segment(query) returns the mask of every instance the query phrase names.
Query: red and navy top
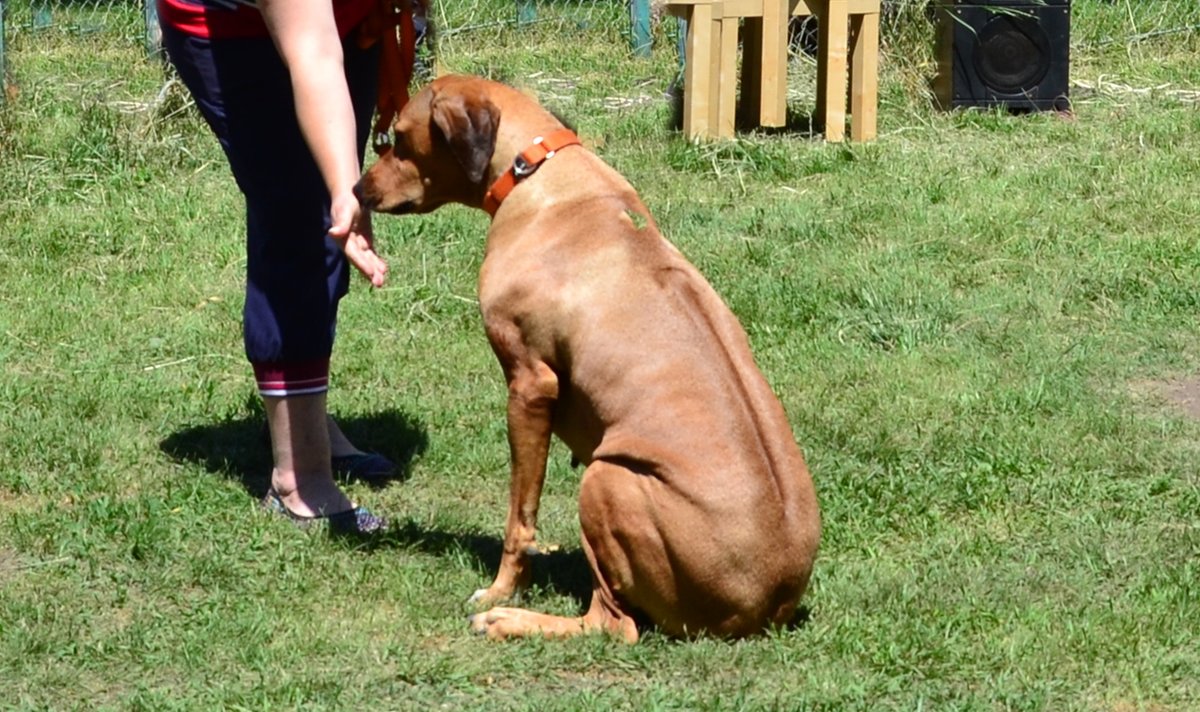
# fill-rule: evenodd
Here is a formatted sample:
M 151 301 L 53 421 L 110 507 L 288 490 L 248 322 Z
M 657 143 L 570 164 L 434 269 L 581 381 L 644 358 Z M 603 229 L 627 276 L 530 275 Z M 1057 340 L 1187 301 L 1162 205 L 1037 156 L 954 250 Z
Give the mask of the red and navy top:
M 164 24 L 185 34 L 216 39 L 267 37 L 268 32 L 255 0 L 157 0 L 159 18 Z M 372 7 L 379 0 L 331 0 L 339 32 L 343 37 L 369 14 Z

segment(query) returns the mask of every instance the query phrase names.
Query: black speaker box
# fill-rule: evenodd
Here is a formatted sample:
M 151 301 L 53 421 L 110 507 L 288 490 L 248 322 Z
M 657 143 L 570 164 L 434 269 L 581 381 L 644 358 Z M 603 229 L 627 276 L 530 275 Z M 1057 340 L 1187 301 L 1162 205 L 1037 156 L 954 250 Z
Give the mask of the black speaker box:
M 935 98 L 941 108 L 1002 106 L 1014 111 L 1069 110 L 1069 56 L 1070 0 L 940 0 L 934 7 L 937 36 L 938 73 L 933 83 Z

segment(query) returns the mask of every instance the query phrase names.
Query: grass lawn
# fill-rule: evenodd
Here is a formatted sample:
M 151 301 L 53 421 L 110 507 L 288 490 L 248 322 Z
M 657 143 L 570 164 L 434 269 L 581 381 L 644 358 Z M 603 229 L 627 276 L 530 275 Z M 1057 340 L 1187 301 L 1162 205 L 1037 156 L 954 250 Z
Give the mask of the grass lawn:
M 631 59 L 621 36 L 601 30 L 448 35 L 445 68 L 489 74 L 524 86 L 576 122 L 587 143 L 634 182 L 666 235 L 692 259 L 743 320 L 761 367 L 783 401 L 816 480 L 826 529 L 799 624 L 742 642 L 675 641 L 648 630 L 636 647 L 600 638 L 491 644 L 468 634 L 466 597 L 494 574 L 507 498 L 504 385 L 483 334 L 474 293 L 487 216 L 454 206 L 426 218 L 378 219 L 379 246 L 392 265 L 389 286 L 372 291 L 359 279 L 342 307 L 330 405 L 356 440 L 406 463 L 406 479 L 375 489 L 352 483 L 352 496 L 396 521 L 394 532 L 366 547 L 299 530 L 256 509 L 271 466 L 260 436 L 263 419 L 241 344 L 242 204 L 214 140 L 159 65 L 144 60 L 139 43 L 95 33 L 15 32 L 6 44 L 14 86 L 0 116 L 0 708 L 24 709 L 983 710 L 1197 710 L 1200 702 L 1200 424 L 1178 402 L 1200 379 L 1200 35 L 1184 32 L 1123 41 L 1148 31 L 1149 5 L 1076 0 L 1073 52 L 1074 116 L 932 111 L 924 82 L 933 68 L 923 32 L 892 28 L 882 76 L 879 141 L 835 146 L 796 132 L 742 133 L 736 142 L 694 146 L 673 130 L 665 92 L 677 68 L 672 40 L 661 35 L 651 59 Z M 571 615 L 582 607 L 588 587 L 574 504 L 579 474 L 555 445 L 542 504 L 542 541 L 561 547 L 539 561 L 527 606 Z M 811 105 L 811 63 L 795 60 L 792 109 Z

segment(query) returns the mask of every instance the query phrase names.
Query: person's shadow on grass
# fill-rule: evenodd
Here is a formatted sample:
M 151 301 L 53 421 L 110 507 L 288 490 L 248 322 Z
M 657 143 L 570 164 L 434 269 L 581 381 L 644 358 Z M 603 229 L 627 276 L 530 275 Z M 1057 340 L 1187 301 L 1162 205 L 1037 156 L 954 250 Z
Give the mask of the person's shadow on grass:
M 217 422 L 183 428 L 160 441 L 160 450 L 176 461 L 198 463 L 210 472 L 238 481 L 253 498 L 260 499 L 268 490 L 273 463 L 261 408 L 250 408 L 251 412 Z M 465 554 L 468 561 L 485 578 L 497 570 L 503 547 L 501 537 L 429 528 L 409 518 L 393 518 L 392 525 L 385 534 L 351 542 L 355 549 L 362 551 L 413 550 L 439 557 L 460 558 Z M 396 463 L 398 471 L 393 481 L 408 479 L 411 462 L 426 450 L 429 438 L 423 427 L 412 418 L 397 410 L 361 417 L 338 417 L 338 424 L 350 439 L 361 447 L 378 452 Z M 590 602 L 591 578 L 586 558 L 580 548 L 539 555 L 533 569 L 533 586 L 561 592 L 578 600 L 582 606 Z M 383 486 L 384 482 L 372 481 L 371 486 Z
M 265 495 L 269 486 L 273 464 L 264 415 L 258 410 L 249 414 L 225 419 L 219 422 L 183 428 L 160 441 L 160 450 L 177 461 L 199 463 L 211 472 L 237 480 L 256 499 Z M 349 439 L 365 449 L 377 452 L 396 463 L 397 471 L 394 477 L 382 480 L 363 481 L 373 487 L 382 487 L 390 481 L 402 481 L 408 478 L 412 461 L 427 449 L 428 438 L 424 427 L 408 415 L 398 411 L 387 411 L 365 416 L 337 418 L 338 424 Z

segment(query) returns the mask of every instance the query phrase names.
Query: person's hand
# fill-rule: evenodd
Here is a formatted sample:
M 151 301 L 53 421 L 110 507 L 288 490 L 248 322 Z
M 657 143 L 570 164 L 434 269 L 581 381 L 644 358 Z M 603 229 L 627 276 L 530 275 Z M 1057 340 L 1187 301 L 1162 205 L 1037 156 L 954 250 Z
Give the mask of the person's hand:
M 388 268 L 383 259 L 373 249 L 373 233 L 370 212 L 363 209 L 355 196 L 350 192 L 334 197 L 331 207 L 331 226 L 328 233 L 331 238 L 338 242 L 347 258 L 354 267 L 367 278 L 374 287 L 381 287 L 385 282 Z

